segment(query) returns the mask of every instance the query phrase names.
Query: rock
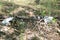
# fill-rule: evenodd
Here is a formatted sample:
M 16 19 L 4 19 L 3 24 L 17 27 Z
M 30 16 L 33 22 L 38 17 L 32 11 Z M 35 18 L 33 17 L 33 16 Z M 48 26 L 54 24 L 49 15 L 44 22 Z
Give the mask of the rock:
M 3 25 L 9 25 L 11 20 L 13 20 L 14 17 L 11 17 L 4 19 L 2 22 Z
M 52 16 L 45 16 L 44 18 L 44 22 L 47 23 L 48 23 L 52 22 L 53 18 Z

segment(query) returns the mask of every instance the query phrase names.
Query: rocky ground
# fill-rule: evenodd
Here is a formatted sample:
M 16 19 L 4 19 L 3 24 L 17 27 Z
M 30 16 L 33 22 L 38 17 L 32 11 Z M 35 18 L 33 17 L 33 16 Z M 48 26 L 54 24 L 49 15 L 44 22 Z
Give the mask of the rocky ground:
M 19 33 L 19 30 L 16 29 L 11 27 L 12 26 L 0 26 L 0 40 L 60 40 L 60 31 L 59 27 L 57 23 L 47 24 L 46 24 L 42 22 L 40 22 L 38 21 L 36 25 L 35 23 L 35 25 L 32 29 L 31 26 L 25 29 L 26 30 L 22 33 Z M 29 24 L 28 23 L 28 25 L 29 25 Z M 33 26 L 33 25 L 32 24 L 32 26 Z

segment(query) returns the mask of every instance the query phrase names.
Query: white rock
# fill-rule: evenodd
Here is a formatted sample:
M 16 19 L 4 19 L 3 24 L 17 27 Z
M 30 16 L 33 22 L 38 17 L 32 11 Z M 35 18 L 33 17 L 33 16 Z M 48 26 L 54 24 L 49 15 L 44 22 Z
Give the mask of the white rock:
M 44 18 L 44 22 L 47 23 L 52 22 L 53 18 L 52 16 L 45 16 Z
M 13 17 L 11 17 L 4 19 L 2 22 L 2 24 L 7 25 L 11 23 L 9 23 L 12 19 L 13 21 Z

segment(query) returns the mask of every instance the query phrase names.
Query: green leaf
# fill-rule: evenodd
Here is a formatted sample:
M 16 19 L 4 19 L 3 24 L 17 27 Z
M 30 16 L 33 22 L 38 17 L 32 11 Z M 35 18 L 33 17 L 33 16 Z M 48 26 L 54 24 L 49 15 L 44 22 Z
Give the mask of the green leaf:
M 55 23 L 57 19 L 53 18 L 52 22 L 54 22 Z
M 46 15 L 46 11 L 44 10 L 41 15 L 44 16 Z

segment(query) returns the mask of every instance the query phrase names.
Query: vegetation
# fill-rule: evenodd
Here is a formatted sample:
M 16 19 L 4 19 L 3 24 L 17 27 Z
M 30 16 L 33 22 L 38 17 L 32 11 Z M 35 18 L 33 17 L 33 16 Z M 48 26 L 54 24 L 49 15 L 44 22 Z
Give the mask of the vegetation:
M 1 21 L 3 20 L 7 18 L 8 17 L 14 17 L 14 18 L 11 22 L 10 20 L 10 25 L 9 25 L 4 26 L 6 25 L 2 26 L 4 25 L 0 25 L 0 33 L 1 37 L 0 39 L 3 40 L 3 39 L 6 40 L 46 40 L 44 39 L 49 40 L 60 40 L 60 2 L 59 4 L 60 0 L 0 0 L 0 17 L 1 20 L 0 21 L 0 24 L 1 24 Z M 52 16 L 53 18 L 52 22 L 51 22 L 47 24 L 44 22 L 43 17 L 45 17 L 46 16 Z M 40 18 L 39 21 L 37 16 L 42 16 L 42 22 Z M 5 30 L 6 29 L 8 30 Z

